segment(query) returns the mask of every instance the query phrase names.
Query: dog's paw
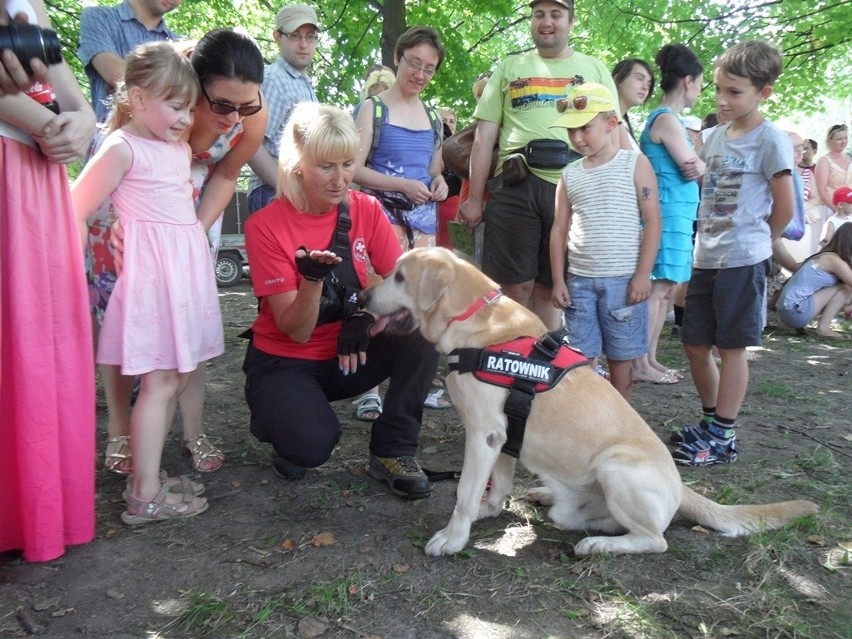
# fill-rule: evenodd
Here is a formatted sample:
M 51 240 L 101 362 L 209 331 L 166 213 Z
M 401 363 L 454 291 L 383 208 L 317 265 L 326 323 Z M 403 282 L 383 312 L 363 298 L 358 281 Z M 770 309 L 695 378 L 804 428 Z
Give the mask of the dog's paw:
M 574 554 L 577 556 L 587 556 L 595 554 L 608 554 L 612 552 L 607 543 L 607 537 L 587 537 L 578 542 L 574 547 Z
M 659 553 L 666 552 L 667 544 L 663 536 L 625 534 L 620 536 L 595 536 L 584 538 L 574 546 L 574 553 L 578 556 L 587 556 L 595 554 L 628 554 Z
M 451 555 L 461 550 L 466 546 L 469 535 L 452 535 L 448 527 L 439 531 L 430 539 L 425 548 L 425 554 L 432 556 Z
M 525 494 L 526 499 L 530 501 L 536 502 L 544 506 L 552 506 L 554 502 L 553 494 L 550 488 L 544 486 L 529 489 Z

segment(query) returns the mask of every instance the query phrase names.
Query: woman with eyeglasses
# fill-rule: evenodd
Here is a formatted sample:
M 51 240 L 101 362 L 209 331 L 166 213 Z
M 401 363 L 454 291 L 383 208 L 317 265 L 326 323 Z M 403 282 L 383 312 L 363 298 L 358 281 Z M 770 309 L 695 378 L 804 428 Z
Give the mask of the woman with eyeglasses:
M 435 246 L 438 220 L 437 203 L 447 199 L 448 187 L 442 173 L 441 145 L 443 140 L 443 123 L 434 110 L 421 100 L 420 95 L 440 68 L 445 56 L 445 50 L 437 30 L 424 26 L 414 26 L 401 35 L 395 46 L 396 80 L 392 87 L 370 98 L 359 106 L 356 117 L 361 146 L 356 159 L 355 182 L 367 193 L 377 197 L 404 250 L 416 247 Z M 426 406 L 432 408 L 447 408 L 452 405 L 443 396 L 443 390 L 438 390 L 427 397 Z M 373 137 L 377 112 L 381 116 L 379 137 Z
M 262 55 L 251 38 L 227 29 L 216 29 L 203 36 L 194 47 L 184 44 L 176 45 L 189 57 L 201 85 L 201 93 L 197 102 L 187 140 L 192 150 L 191 179 L 197 214 L 207 228 L 213 260 L 218 250 L 223 212 L 233 195 L 241 169 L 254 154 L 261 143 L 266 127 L 266 112 L 260 91 L 264 69 Z M 129 474 L 133 467 L 130 452 L 129 423 L 133 377 L 122 376 L 117 366 L 100 366 L 109 414 L 105 466 L 117 474 Z M 204 434 L 202 422 L 206 368 L 200 365 L 191 375 L 186 389 L 180 397 L 184 447 L 191 457 L 193 467 L 200 472 L 213 472 L 224 464 L 224 453 Z M 108 201 L 89 221 L 89 243 L 91 250 L 90 281 L 97 325 L 102 322 L 104 312 L 115 281 L 115 266 L 110 244 L 110 225 L 115 216 Z
M 374 97 L 383 104 L 381 129 L 377 142 L 373 146 L 375 104 L 365 103 L 369 108 L 359 108 L 356 121 L 361 141 L 361 149 L 356 159 L 355 181 L 366 191 L 378 197 L 403 246 L 434 246 L 437 227 L 437 202 L 446 199 L 448 188 L 441 174 L 442 166 L 440 147 L 443 136 L 443 124 L 420 99 L 420 95 L 432 79 L 446 56 L 438 32 L 430 27 L 416 26 L 405 32 L 398 40 L 395 47 L 396 81 L 392 87 Z

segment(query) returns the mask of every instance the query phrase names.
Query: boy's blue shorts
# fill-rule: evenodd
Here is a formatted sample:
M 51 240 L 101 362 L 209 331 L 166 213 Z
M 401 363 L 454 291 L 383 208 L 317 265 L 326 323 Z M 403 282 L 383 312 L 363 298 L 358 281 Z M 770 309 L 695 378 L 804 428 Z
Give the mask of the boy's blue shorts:
M 647 317 L 647 306 L 645 301 L 633 305 L 627 304 L 628 288 L 632 276 L 593 278 L 569 274 L 567 284 L 571 300 L 570 305 L 563 313 L 570 344 L 589 358 L 596 357 L 603 353 L 609 360 L 624 361 L 631 360 L 648 352 Z

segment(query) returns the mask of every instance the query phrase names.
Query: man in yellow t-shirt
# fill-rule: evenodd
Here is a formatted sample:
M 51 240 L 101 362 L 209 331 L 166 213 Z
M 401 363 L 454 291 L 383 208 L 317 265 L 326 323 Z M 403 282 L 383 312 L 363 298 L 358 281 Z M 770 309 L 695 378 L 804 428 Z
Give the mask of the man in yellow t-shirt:
M 551 279 L 548 242 L 553 218 L 555 190 L 563 165 L 543 166 L 528 155 L 526 163 L 530 174 L 525 180 L 510 185 L 502 179 L 503 164 L 511 154 L 523 151 L 532 140 L 563 141 L 567 150 L 567 131 L 563 128 L 550 128 L 557 116 L 556 101 L 566 95 L 573 84 L 585 81 L 604 84 L 616 95 L 616 89 L 608 70 L 600 61 L 573 50 L 569 38 L 574 22 L 574 0 L 532 0 L 531 33 L 536 50 L 506 57 L 495 69 L 474 112 L 478 121 L 470 168 L 470 198 L 460 206 L 459 218 L 472 229 L 487 217 L 482 262 L 483 271 L 498 282 L 505 294 L 534 311 L 550 329 L 558 328 L 560 312 L 551 305 Z M 488 180 L 491 152 L 499 139 L 498 175 L 492 180 Z

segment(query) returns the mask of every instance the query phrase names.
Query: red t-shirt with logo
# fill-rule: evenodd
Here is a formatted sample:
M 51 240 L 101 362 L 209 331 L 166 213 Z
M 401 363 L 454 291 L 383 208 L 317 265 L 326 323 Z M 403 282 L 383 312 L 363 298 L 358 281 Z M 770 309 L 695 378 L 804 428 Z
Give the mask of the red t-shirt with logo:
M 255 295 L 261 299 L 260 313 L 253 325 L 254 346 L 268 354 L 311 360 L 323 360 L 335 357 L 337 352 L 337 340 L 342 322 L 333 322 L 315 327 L 308 343 L 296 343 L 276 327 L 270 306 L 264 300 L 265 296 L 297 290 L 302 278 L 295 265 L 295 252 L 301 246 L 314 250 L 328 248 L 337 223 L 337 208 L 325 214 L 317 215 L 300 212 L 287 200 L 277 199 L 249 217 L 245 228 L 246 246 L 251 267 L 251 278 Z M 390 273 L 402 251 L 398 240 L 377 200 L 358 191 L 350 191 L 349 213 L 352 223 L 349 233 L 353 264 L 362 287 L 366 286 L 368 257 L 377 274 L 385 276 Z

